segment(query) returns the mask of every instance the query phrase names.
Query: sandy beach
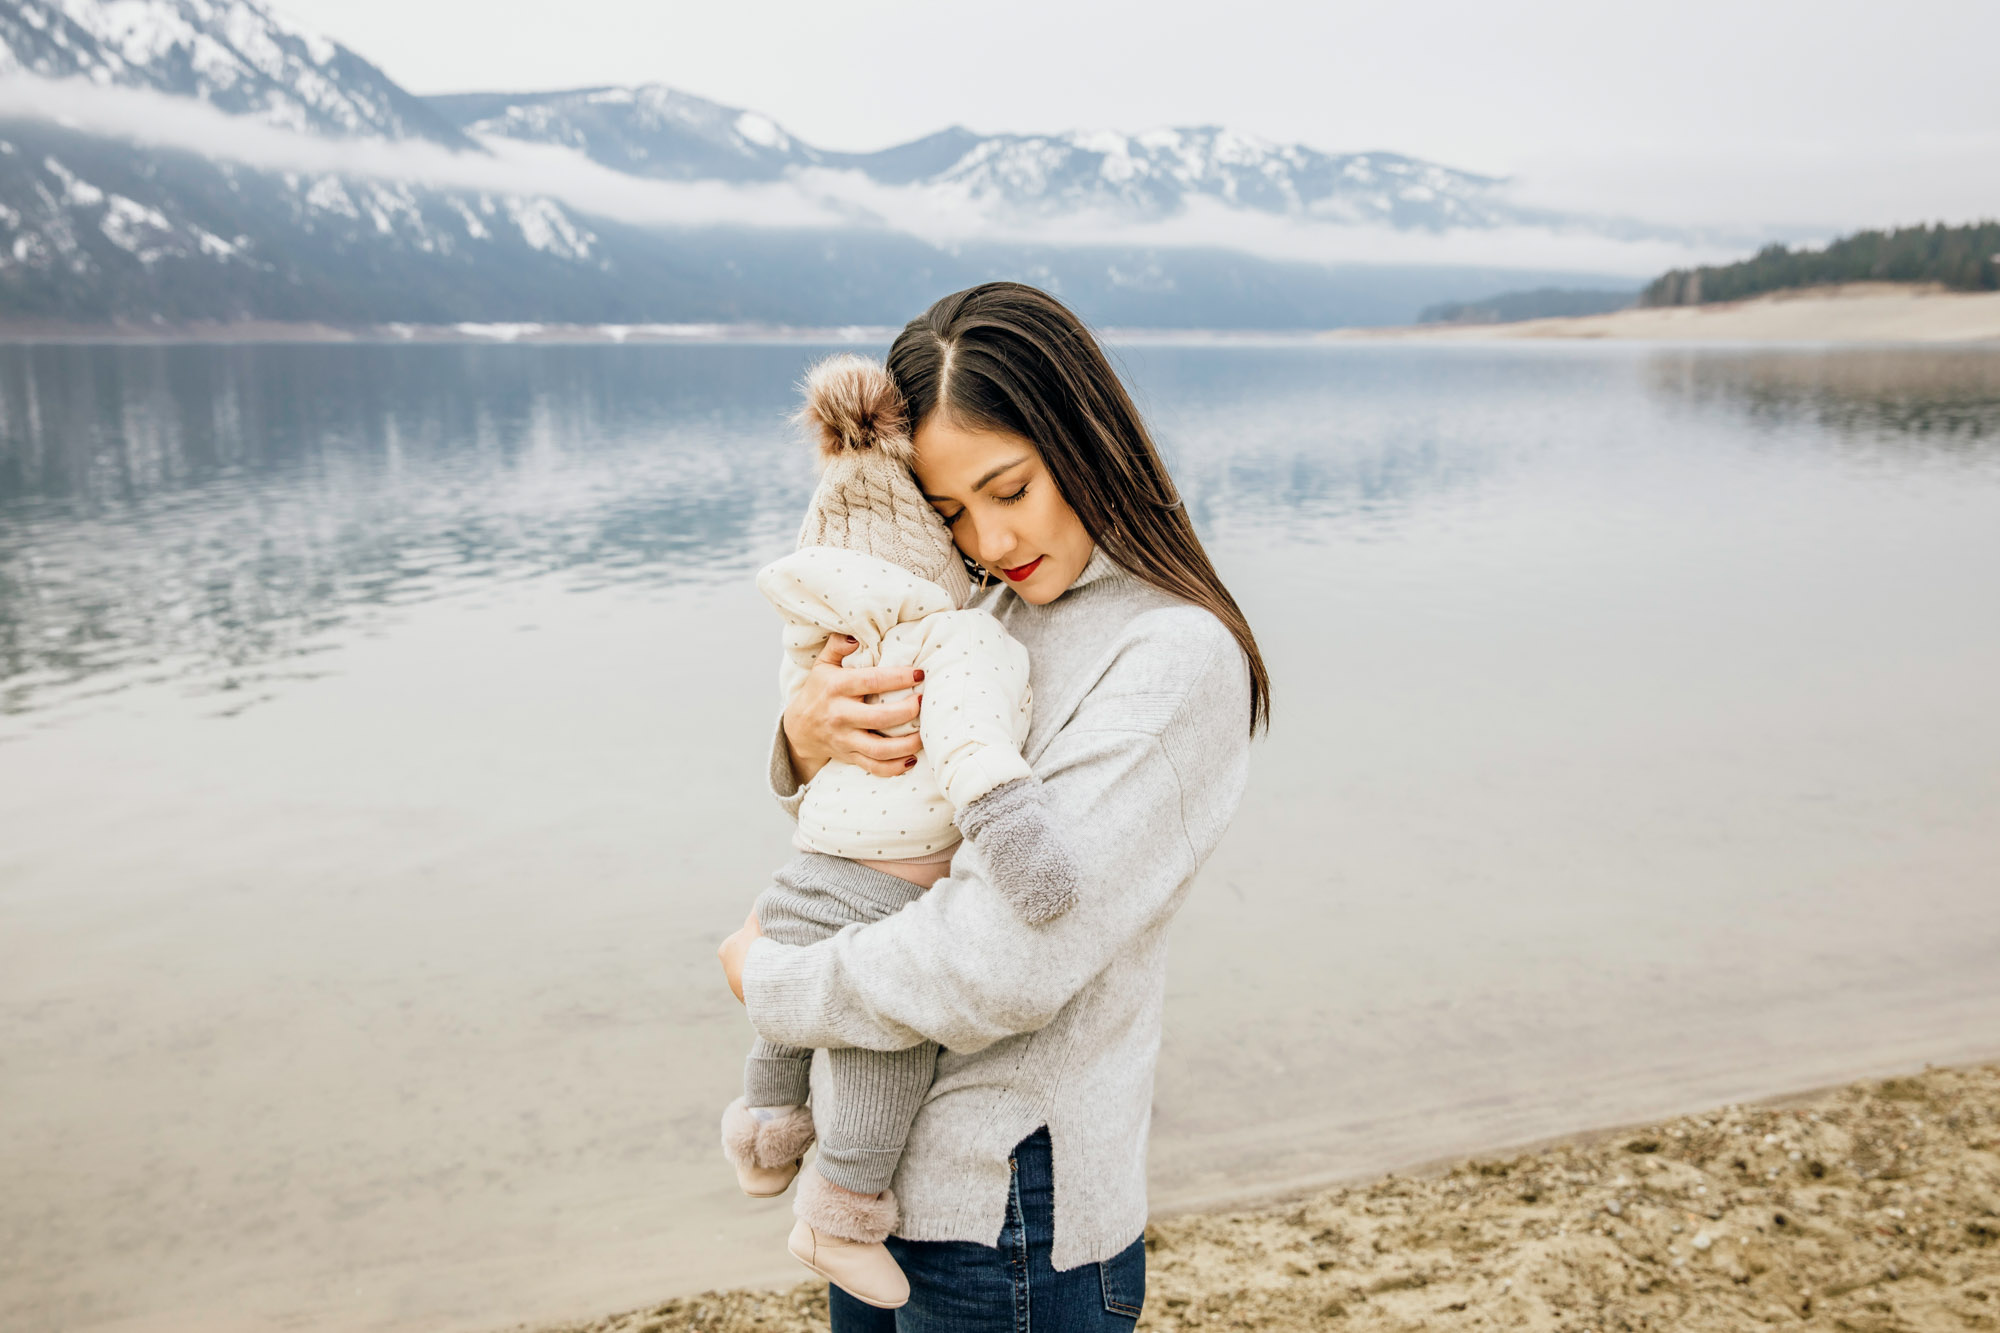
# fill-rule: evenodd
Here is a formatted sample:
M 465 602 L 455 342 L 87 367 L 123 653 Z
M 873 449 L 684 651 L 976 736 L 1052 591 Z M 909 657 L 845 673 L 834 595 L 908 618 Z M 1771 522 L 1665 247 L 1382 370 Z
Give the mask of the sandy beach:
M 1427 341 L 1471 341 L 1497 339 L 1588 339 L 1679 342 L 1949 343 L 2000 341 L 2000 292 L 1955 292 L 1924 284 L 1858 283 L 1780 292 L 1744 301 L 1694 306 L 1631 309 L 1604 315 L 1541 319 L 1501 325 L 1417 326 L 1394 330 L 1343 330 L 1327 336 L 1346 338 L 1394 338 Z
M 1939 1069 L 1566 1139 L 1531 1151 L 1467 1159 L 1250 1209 L 1163 1218 L 1148 1229 L 1149 1275 L 1144 1328 L 1405 1330 L 1449 1325 L 1553 1333 L 1559 1330 L 1673 1330 L 1677 1333 L 1719 1333 L 1767 1324 L 1871 1333 L 2000 1327 L 2000 1065 Z M 534 1333 L 806 1332 L 827 1327 L 824 1288 L 803 1284 L 788 1290 L 712 1292 L 622 1314 L 534 1329 Z

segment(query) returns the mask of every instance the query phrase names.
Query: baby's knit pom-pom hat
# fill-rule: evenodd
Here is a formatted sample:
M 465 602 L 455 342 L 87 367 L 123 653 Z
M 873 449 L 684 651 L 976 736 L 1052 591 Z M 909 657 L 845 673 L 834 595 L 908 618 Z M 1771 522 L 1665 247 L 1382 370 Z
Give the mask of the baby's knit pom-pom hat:
M 970 578 L 941 515 L 925 500 L 911 472 L 915 457 L 905 402 L 893 378 L 881 364 L 850 353 L 826 358 L 812 367 L 803 386 L 805 402 L 795 419 L 811 433 L 817 448 L 822 474 L 799 533 L 799 547 L 822 546 L 864 551 L 906 568 L 944 588 L 955 606 L 965 606 L 971 592 Z
M 796 419 L 813 432 L 823 462 L 830 462 L 844 452 L 877 449 L 907 469 L 914 464 L 914 447 L 909 437 L 907 410 L 899 389 L 884 367 L 854 354 L 842 354 L 824 359 L 810 368 L 804 387 L 805 401 Z

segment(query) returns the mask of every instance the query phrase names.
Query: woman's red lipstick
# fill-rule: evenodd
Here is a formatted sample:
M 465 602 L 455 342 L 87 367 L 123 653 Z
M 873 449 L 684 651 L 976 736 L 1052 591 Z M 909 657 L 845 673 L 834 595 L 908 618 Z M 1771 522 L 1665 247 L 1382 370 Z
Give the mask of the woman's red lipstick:
M 1030 576 L 1039 565 L 1045 557 L 1037 557 L 1036 559 L 1023 565 L 1010 568 L 1003 568 L 1001 572 L 1008 580 L 1017 582 L 1021 581 Z

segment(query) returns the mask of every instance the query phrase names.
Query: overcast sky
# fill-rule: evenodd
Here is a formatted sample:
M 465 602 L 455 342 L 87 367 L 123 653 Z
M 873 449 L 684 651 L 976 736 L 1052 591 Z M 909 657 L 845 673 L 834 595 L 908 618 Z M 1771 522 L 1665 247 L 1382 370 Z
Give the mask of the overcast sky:
M 354 48 L 417 92 L 543 89 L 653 81 L 771 115 L 808 143 L 839 149 L 875 149 L 960 122 L 980 131 L 1044 131 L 1212 123 L 1330 150 L 1389 149 L 1526 180 L 1553 203 L 1611 208 L 1665 221 L 1877 223 L 2000 213 L 2000 9 L 1997 0 L 1366 0 L 1356 3 L 1015 0 L 1007 5 L 878 0 L 745 0 L 697 5 L 626 0 L 278 0 L 279 7 Z

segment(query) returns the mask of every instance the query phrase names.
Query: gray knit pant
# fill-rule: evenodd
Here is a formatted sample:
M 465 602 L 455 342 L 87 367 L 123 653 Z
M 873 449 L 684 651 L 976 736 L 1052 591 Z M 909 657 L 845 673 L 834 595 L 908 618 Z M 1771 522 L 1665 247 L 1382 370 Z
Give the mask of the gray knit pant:
M 888 1188 L 917 1110 L 933 1080 L 938 1046 L 929 1042 L 892 1053 L 844 1047 L 827 1051 L 828 1096 L 814 1107 L 818 1172 L 830 1183 L 858 1193 L 872 1194 Z M 808 945 L 832 936 L 847 924 L 872 922 L 894 914 L 925 892 L 916 885 L 843 858 L 802 851 L 777 871 L 773 884 L 757 897 L 755 908 L 762 932 L 782 945 Z M 758 1038 L 745 1065 L 744 1094 L 747 1106 L 801 1105 L 808 1101 L 811 1048 L 780 1045 Z

